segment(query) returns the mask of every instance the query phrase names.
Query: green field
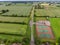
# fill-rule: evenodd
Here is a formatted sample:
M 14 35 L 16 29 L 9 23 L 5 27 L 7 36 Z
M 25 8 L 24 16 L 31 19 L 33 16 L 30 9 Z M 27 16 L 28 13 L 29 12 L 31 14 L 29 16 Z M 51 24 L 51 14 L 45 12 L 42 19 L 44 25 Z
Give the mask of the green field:
M 16 42 L 19 43 L 20 42 L 26 44 L 24 45 L 28 45 L 30 43 L 29 40 L 30 42 L 31 33 L 29 24 L 30 16 L 32 8 L 32 4 L 30 3 L 25 3 L 27 4 L 23 3 L 10 3 L 12 2 L 8 3 L 6 2 L 4 3 L 5 2 L 0 2 L 0 43 L 1 45 L 2 40 L 5 45 L 7 43 L 9 45 L 10 42 L 12 45 L 13 41 L 15 44 Z M 4 9 L 5 12 L 3 12 Z M 5 11 L 8 10 L 8 12 Z M 26 38 L 26 39 L 25 40 L 25 38 Z M 24 40 L 24 41 L 23 42 L 23 40 Z
M 53 29 L 54 34 L 55 34 L 56 39 L 57 41 L 60 36 L 59 33 L 60 35 L 60 18 L 51 18 L 49 19 L 51 23 L 51 25 Z
M 34 40 L 36 45 L 40 45 L 40 43 L 44 42 L 48 42 L 46 41 L 51 42 L 53 42 L 50 44 L 54 45 L 52 44 L 58 42 L 58 40 L 60 37 L 59 33 L 60 35 L 60 17 L 59 19 L 60 15 L 60 7 L 56 6 L 55 2 L 53 5 L 48 5 L 47 8 L 45 6 L 47 5 L 41 6 L 42 5 L 39 6 L 37 2 L 35 5 L 34 1 L 32 5 L 32 3 L 17 3 L 7 2 L 9 3 L 5 2 L 0 2 L 0 44 L 1 43 L 3 39 L 3 43 L 5 41 L 8 43 L 6 44 L 11 43 L 11 45 L 13 41 L 14 43 L 19 42 L 17 43 L 21 42 L 22 44 L 23 45 L 30 45 L 30 42 L 32 38 L 31 39 L 31 31 L 32 33 L 30 26 L 30 21 L 32 21 L 31 25 L 33 22 L 34 26 L 33 24 L 32 29 L 34 34 L 32 34 L 34 36 Z M 36 24 L 35 26 L 36 22 L 37 22 L 42 20 L 47 20 L 48 21 L 48 19 L 51 23 L 51 27 L 53 31 L 52 30 L 54 37 L 55 35 L 55 39 L 47 39 L 43 38 L 45 39 L 39 39 L 41 38 L 37 37 L 36 30 Z M 47 36 L 48 37 L 49 36 L 50 38 L 50 35 L 45 35 L 46 34 L 44 33 L 44 35 L 39 35 L 41 37 L 42 36 L 43 37 Z M 39 32 L 48 32 L 49 34 L 48 30 L 44 31 L 46 30 L 42 30 Z M 43 28 L 46 26 L 41 27 L 42 25 L 38 28 Z M 35 6 L 36 4 L 37 6 L 36 7 L 38 8 L 35 8 Z M 39 4 L 41 4 L 40 2 Z M 48 22 L 46 23 L 48 24 Z M 7 10 L 9 11 L 6 11 Z
M 10 4 L 12 6 L 29 6 L 33 4 L 29 3 L 18 3 L 6 2 L 0 2 L 0 3 L 3 7 L 4 5 L 7 6 Z
M 0 40 L 6 41 L 10 41 L 11 43 L 14 42 L 22 42 L 22 41 L 24 37 L 20 36 L 8 35 L 0 34 Z M 0 41 L 0 43 L 1 43 L 1 42 Z
M 36 12 L 35 13 L 36 16 L 45 16 L 56 17 L 54 16 L 60 17 L 60 13 L 58 12 L 60 12 L 60 8 L 58 7 L 48 7 L 48 9 L 35 9 Z
M 35 21 L 46 20 L 47 20 L 46 17 L 35 17 Z
M 29 3 L 17 3 L 14 5 L 19 6 L 26 6 L 24 5 L 28 6 L 31 6 L 33 4 Z
M 27 27 L 27 25 L 16 24 L 12 24 L 0 23 L 0 33 L 7 33 L 14 34 L 18 34 L 25 35 Z
M 10 11 L 2 14 L 0 14 L 5 16 L 6 15 L 13 16 L 11 15 L 15 16 L 13 15 L 18 16 L 29 16 L 31 11 L 32 6 L 0 6 L 0 10 L 7 10 L 8 9 Z
M 28 18 L 22 17 L 8 17 L 0 16 L 0 22 L 12 22 L 23 23 L 23 22 L 27 24 L 28 24 L 28 22 L 29 18 L 27 17 Z

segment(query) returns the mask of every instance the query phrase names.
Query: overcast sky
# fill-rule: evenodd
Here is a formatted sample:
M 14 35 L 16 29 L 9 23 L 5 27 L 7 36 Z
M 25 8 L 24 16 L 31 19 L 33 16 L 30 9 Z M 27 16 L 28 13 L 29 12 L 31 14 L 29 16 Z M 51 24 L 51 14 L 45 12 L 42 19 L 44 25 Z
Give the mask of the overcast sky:
M 0 0 L 1 1 L 42 1 L 40 0 Z M 53 1 L 60 1 L 60 0 L 50 0 Z M 44 1 L 51 1 L 49 0 L 41 0 Z

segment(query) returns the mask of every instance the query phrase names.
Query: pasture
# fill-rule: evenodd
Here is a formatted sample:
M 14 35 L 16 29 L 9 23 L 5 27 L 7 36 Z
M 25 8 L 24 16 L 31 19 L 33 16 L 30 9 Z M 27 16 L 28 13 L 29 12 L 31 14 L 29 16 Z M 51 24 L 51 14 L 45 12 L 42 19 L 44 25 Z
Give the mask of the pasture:
M 60 18 L 49 18 L 49 19 L 51 23 L 52 28 L 56 38 L 56 42 L 58 39 L 59 37 L 60 39 L 60 34 L 59 36 L 60 32 Z
M 11 34 L 18 34 L 25 35 L 27 27 L 27 25 L 16 24 L 12 24 L 0 23 L 0 33 L 4 33 Z
M 32 6 L 0 6 L 0 11 L 5 10 L 7 10 L 8 8 L 9 11 L 5 13 L 3 13 L 0 15 L 7 16 L 29 16 L 31 11 Z
M 42 20 L 47 20 L 46 17 L 35 17 L 35 20 L 36 22 Z
M 5 45 L 7 43 L 9 45 L 8 43 L 12 43 L 10 44 L 14 43 L 12 42 L 17 43 L 15 42 L 20 43 L 20 42 L 23 43 L 24 42 L 24 45 L 26 43 L 26 45 L 29 44 L 26 42 L 25 41 L 28 40 L 28 41 L 30 44 L 29 40 L 30 41 L 30 35 L 31 31 L 30 30 L 29 23 L 30 17 L 29 17 L 32 9 L 32 5 L 30 4 L 18 3 L 14 4 L 16 3 L 5 3 L 5 6 L 3 2 L 1 6 L 0 4 L 0 38 L 1 42 L 0 40 L 1 43 L 3 40 L 3 44 L 5 40 Z M 3 11 L 5 11 L 8 10 L 8 12 L 3 13 Z M 27 39 L 25 39 L 26 37 Z M 23 42 L 23 38 L 24 40 Z M 9 4 L 11 5 L 8 5 Z
M 0 41 L 1 39 L 0 44 L 2 40 L 3 41 L 11 41 L 10 42 L 11 43 L 16 42 L 20 42 L 21 43 L 24 37 L 20 36 L 8 35 L 0 34 Z M 8 44 L 9 42 L 7 42 Z M 5 42 L 5 43 L 6 43 L 6 42 Z
M 57 16 L 55 17 L 60 17 L 60 13 L 58 12 L 60 12 L 60 8 L 58 7 L 48 7 L 48 9 L 43 8 L 45 9 L 35 9 L 35 15 L 38 16 L 45 16 L 54 17 Z
M 13 22 L 20 23 L 24 23 L 28 24 L 29 18 L 27 17 L 28 18 L 22 17 L 8 17 L 0 16 L 0 22 Z

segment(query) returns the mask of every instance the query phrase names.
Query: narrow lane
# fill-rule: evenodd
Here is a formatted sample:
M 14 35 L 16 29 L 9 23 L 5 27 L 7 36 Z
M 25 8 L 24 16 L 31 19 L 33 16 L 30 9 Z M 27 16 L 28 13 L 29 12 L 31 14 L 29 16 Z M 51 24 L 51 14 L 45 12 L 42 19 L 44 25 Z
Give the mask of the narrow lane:
M 29 18 L 31 18 L 30 22 L 31 34 L 31 38 L 30 45 L 35 45 L 34 40 L 34 34 L 33 29 L 33 25 L 34 13 L 34 6 L 33 9 L 31 13 L 31 17 Z

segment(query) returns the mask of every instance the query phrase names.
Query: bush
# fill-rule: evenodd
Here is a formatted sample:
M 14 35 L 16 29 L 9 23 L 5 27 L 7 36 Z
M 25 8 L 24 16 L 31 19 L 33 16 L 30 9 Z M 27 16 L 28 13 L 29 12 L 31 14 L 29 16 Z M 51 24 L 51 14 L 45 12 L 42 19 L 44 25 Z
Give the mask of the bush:
M 60 43 L 60 36 L 58 39 L 58 43 Z
M 60 5 L 57 5 L 57 7 L 60 7 Z
M 5 13 L 7 11 L 3 10 L 2 9 L 2 13 Z
M 7 10 L 2 10 L 2 14 L 3 13 L 9 12 L 8 8 Z
M 7 12 L 9 12 L 8 8 L 6 11 Z

